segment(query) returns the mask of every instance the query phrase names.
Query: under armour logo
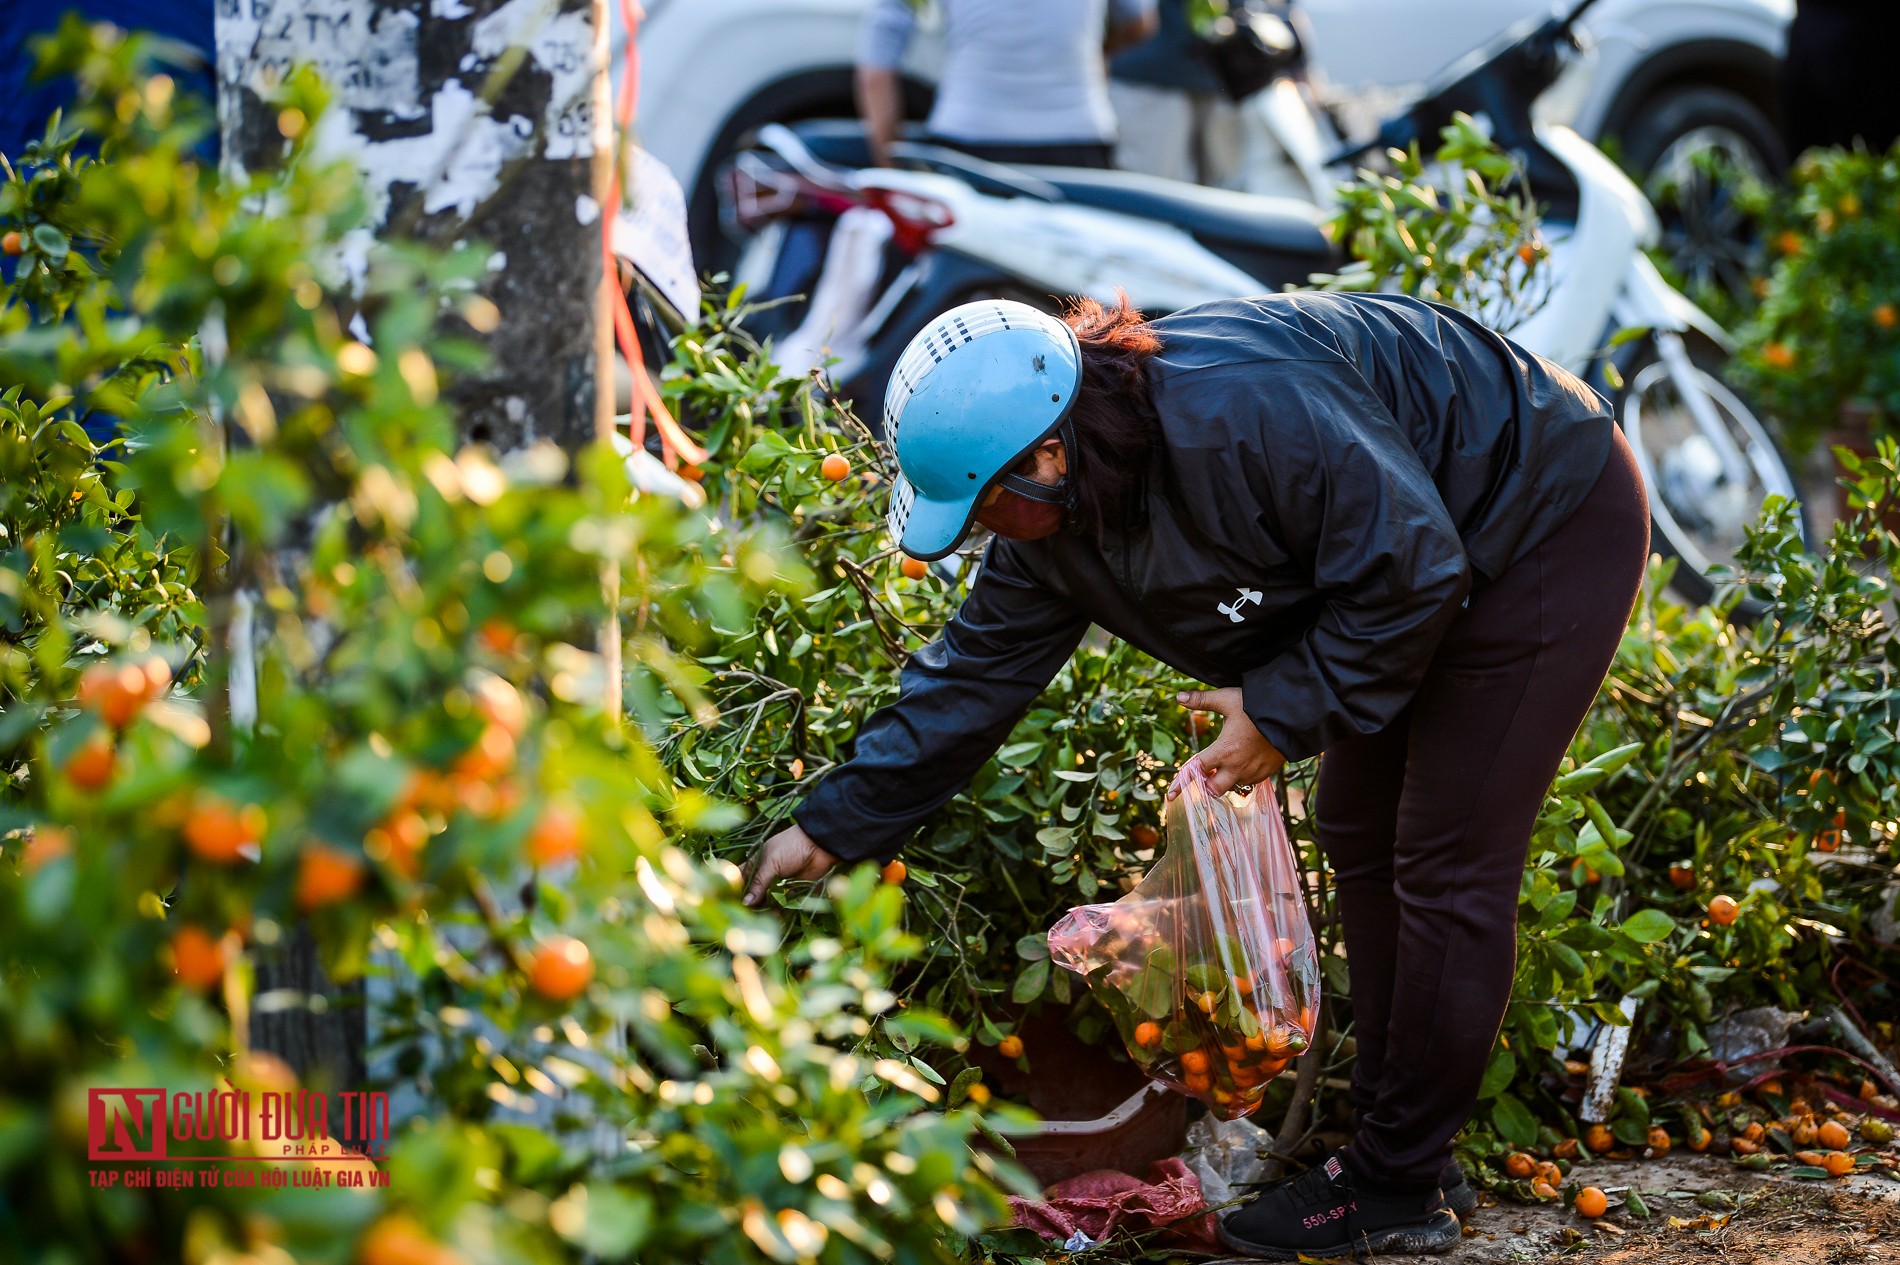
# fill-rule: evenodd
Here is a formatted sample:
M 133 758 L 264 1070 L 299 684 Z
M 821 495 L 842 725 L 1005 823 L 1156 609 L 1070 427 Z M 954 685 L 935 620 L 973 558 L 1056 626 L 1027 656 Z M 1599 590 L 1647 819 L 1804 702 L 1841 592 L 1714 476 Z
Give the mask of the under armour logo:
M 1217 609 L 1235 623 L 1243 622 L 1244 616 L 1241 609 L 1248 603 L 1260 604 L 1262 600 L 1262 592 L 1242 587 L 1238 591 L 1239 595 L 1233 604 L 1219 603 Z

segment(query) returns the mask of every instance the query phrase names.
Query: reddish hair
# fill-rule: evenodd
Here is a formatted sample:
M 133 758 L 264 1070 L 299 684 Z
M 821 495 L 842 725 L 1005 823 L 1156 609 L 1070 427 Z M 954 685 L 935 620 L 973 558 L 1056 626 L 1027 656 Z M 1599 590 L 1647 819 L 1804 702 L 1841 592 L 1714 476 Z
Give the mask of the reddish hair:
M 1119 289 L 1113 306 L 1088 297 L 1071 298 L 1063 319 L 1076 333 L 1081 349 L 1082 381 L 1071 411 L 1077 451 L 1067 454 L 1069 474 L 1077 492 L 1076 526 L 1100 540 L 1128 520 L 1132 494 L 1153 459 L 1159 425 L 1145 374 L 1146 365 L 1161 349 L 1161 337 Z

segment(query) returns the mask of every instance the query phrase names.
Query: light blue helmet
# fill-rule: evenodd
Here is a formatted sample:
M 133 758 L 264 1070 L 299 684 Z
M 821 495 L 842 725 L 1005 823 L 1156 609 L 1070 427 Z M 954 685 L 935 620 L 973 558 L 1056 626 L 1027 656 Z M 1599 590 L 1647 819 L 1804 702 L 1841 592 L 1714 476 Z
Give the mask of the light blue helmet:
M 1081 379 L 1080 349 L 1074 332 L 1062 322 L 1021 302 L 985 299 L 948 310 L 914 338 L 898 361 L 885 398 L 885 439 L 897 463 L 888 515 L 889 533 L 905 553 L 929 562 L 953 552 L 964 539 L 988 490 L 999 482 L 1029 499 L 1061 504 L 1069 498 L 1066 487 L 1049 488 L 1008 472 L 1044 439 L 1065 428 Z

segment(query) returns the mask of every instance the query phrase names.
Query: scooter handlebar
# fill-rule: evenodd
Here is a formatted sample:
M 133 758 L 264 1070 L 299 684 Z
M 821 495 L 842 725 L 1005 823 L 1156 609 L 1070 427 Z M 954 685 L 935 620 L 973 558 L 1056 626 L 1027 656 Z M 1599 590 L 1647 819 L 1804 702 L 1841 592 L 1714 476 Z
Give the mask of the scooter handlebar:
M 1570 39 L 1573 27 L 1598 0 L 1581 0 L 1564 15 L 1552 17 L 1473 64 L 1470 56 L 1456 63 L 1447 77 L 1401 112 L 1383 121 L 1375 137 L 1344 147 L 1326 160 L 1328 166 L 1346 163 L 1373 149 L 1404 148 L 1452 113 L 1445 100 L 1458 94 L 1461 88 L 1510 58 L 1526 56 L 1535 45 L 1544 44 L 1552 52 L 1564 40 Z

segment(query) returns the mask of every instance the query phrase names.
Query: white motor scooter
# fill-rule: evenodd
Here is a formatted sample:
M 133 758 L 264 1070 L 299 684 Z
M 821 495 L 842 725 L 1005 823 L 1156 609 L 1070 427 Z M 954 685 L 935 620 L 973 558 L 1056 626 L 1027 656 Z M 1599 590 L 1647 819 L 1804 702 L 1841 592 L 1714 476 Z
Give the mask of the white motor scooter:
M 1586 0 L 1568 13 L 1511 34 L 1465 59 L 1367 145 L 1329 154 L 1330 128 L 1289 79 L 1256 96 L 1249 108 L 1276 113 L 1273 132 L 1319 202 L 1233 193 L 1120 172 L 1000 167 L 929 146 L 896 146 L 897 168 L 866 170 L 861 136 L 851 124 L 763 129 L 760 149 L 742 156 L 729 173 L 729 206 L 742 225 L 772 225 L 781 236 L 754 238 L 738 273 L 758 293 L 814 292 L 821 297 L 779 344 L 804 355 L 800 370 L 832 358 L 834 379 L 872 414 L 897 355 L 922 324 L 955 303 L 998 294 L 1043 305 L 1070 293 L 1110 299 L 1118 288 L 1153 315 L 1205 301 L 1276 290 L 1336 268 L 1338 259 L 1318 227 L 1332 206 L 1333 172 L 1359 152 L 1433 135 L 1459 111 L 1474 115 L 1527 164 L 1533 190 L 1558 209 L 1545 223 L 1553 280 L 1544 305 L 1510 330 L 1511 339 L 1585 377 L 1611 398 L 1650 488 L 1657 548 L 1681 559 L 1677 586 L 1697 600 L 1713 591 L 1705 573 L 1730 561 L 1767 495 L 1797 496 L 1789 465 L 1754 412 L 1720 378 L 1733 344 L 1718 324 L 1666 283 L 1644 253 L 1659 235 L 1655 217 L 1640 189 L 1596 148 L 1567 127 L 1535 123 L 1530 107 L 1575 53 L 1574 23 L 1594 0 Z M 825 198 L 835 223 L 839 202 L 858 213 L 839 250 L 803 285 L 783 275 L 785 234 Z M 1646 331 L 1612 348 L 1618 330 Z M 847 264 L 857 281 L 835 285 Z

